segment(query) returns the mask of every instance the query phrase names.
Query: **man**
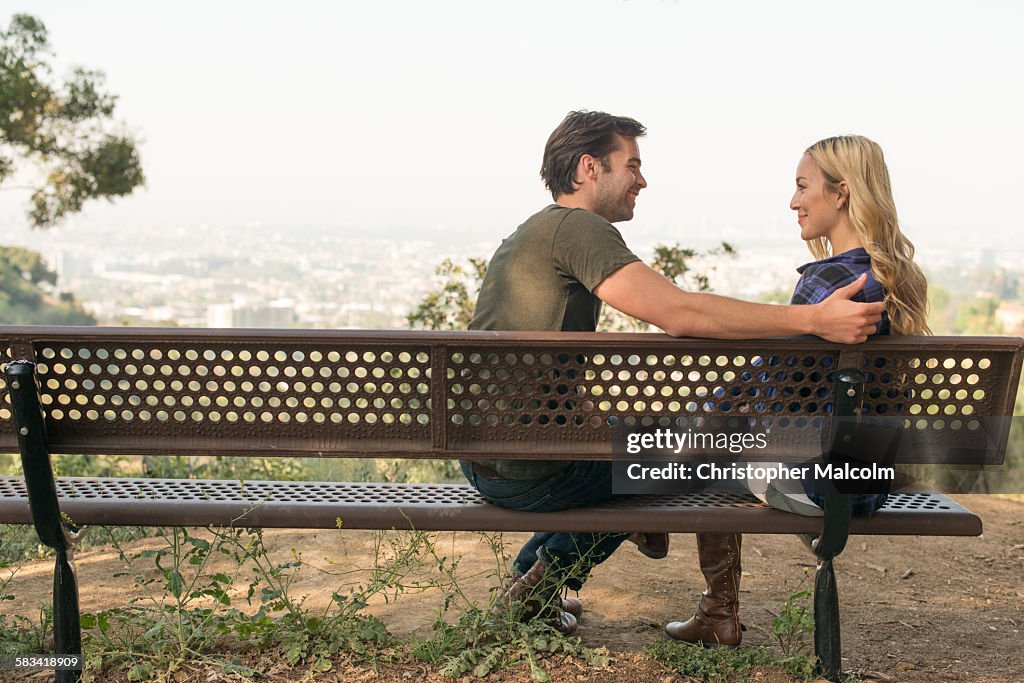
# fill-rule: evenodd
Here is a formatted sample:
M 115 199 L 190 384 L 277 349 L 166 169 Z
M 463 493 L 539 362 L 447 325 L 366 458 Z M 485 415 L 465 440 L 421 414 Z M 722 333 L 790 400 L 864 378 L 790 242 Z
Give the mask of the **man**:
M 861 304 L 849 300 L 863 285 L 863 277 L 817 305 L 783 307 L 749 303 L 711 294 L 683 292 L 632 253 L 612 223 L 631 220 L 639 192 L 646 187 L 637 141 L 647 131 L 634 119 L 597 112 L 571 111 L 547 140 L 540 173 L 555 202 L 531 217 L 501 244 L 493 256 L 481 288 L 470 330 L 502 330 L 595 331 L 602 303 L 657 326 L 671 335 L 729 339 L 814 334 L 836 342 L 859 343 L 874 331 L 885 304 Z M 465 475 L 486 499 L 499 506 L 536 511 L 557 511 L 611 500 L 611 462 L 478 460 L 461 462 Z M 606 559 L 630 534 L 538 533 L 522 548 L 514 563 L 515 575 L 503 598 L 507 603 L 527 600 L 527 614 L 532 617 L 563 585 L 578 591 L 591 568 Z M 738 591 L 739 536 L 702 534 L 698 538 L 702 568 L 737 575 L 735 580 L 716 582 Z M 565 633 L 573 632 L 582 607 L 577 599 L 563 598 L 553 625 Z M 641 534 L 633 538 L 648 557 L 663 557 L 667 550 L 667 535 Z M 702 627 L 671 634 L 696 643 L 722 639 Z

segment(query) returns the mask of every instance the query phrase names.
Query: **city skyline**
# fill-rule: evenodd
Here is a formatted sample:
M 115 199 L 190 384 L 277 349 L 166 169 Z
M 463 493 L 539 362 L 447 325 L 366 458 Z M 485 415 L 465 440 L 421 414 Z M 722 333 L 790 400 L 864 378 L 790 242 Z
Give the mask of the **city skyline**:
M 496 241 L 455 243 L 383 236 L 367 229 L 360 235 L 297 232 L 265 226 L 207 226 L 204 240 L 189 239 L 187 227 L 149 233 L 96 223 L 43 232 L 22 228 L 8 235 L 11 241 L 39 252 L 58 275 L 57 290 L 71 292 L 101 324 L 154 324 L 196 327 L 237 327 L 406 328 L 406 319 L 426 294 L 440 286 L 433 269 L 446 258 L 465 265 L 469 257 L 487 257 L 497 245 Z M 982 297 L 994 297 L 1007 332 L 1019 328 L 1019 283 L 1024 277 L 1024 244 L 1002 249 L 973 244 L 957 249 L 925 248 L 915 258 L 929 276 L 931 291 L 945 303 L 932 313 L 948 319 L 950 294 L 961 304 Z M 720 256 L 692 261 L 692 268 L 709 276 L 709 284 L 719 293 L 750 300 L 786 301 L 798 277 L 796 267 L 812 258 L 799 241 L 772 239 L 770 231 L 757 236 L 756 245 L 740 243 L 737 258 Z M 650 260 L 656 242 L 640 238 L 630 240 L 638 256 Z M 707 247 L 684 241 L 680 247 Z M 79 239 L 85 229 L 92 239 Z

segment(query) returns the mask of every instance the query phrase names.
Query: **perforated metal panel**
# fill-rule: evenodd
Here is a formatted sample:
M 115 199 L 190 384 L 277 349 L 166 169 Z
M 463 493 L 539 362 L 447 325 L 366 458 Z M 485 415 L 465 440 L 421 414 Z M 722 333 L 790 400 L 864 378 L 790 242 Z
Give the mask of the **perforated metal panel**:
M 430 355 L 427 347 L 410 344 L 393 350 L 377 345 L 351 342 L 340 346 L 304 344 L 294 345 L 259 342 L 224 344 L 196 339 L 188 343 L 50 342 L 36 345 L 41 398 L 53 444 L 81 440 L 122 445 L 142 440 L 180 440 L 184 434 L 191 443 L 186 448 L 216 450 L 219 440 L 266 444 L 263 448 L 336 452 L 347 447 L 362 451 L 430 449 Z
M 963 450 L 969 453 L 978 449 L 979 437 L 975 432 L 985 431 L 995 440 L 986 462 L 1001 463 L 1020 366 L 1020 354 L 999 353 L 991 349 L 967 349 L 938 345 L 925 345 L 920 348 L 896 354 L 880 350 L 863 354 L 862 370 L 866 379 L 862 414 L 874 418 L 901 416 L 907 439 L 901 448 L 901 462 L 955 462 L 956 457 L 948 455 Z M 967 455 L 958 460 L 965 463 L 978 462 Z
M 841 368 L 861 368 L 868 375 L 863 411 L 870 416 L 897 416 L 919 434 L 914 439 L 944 448 L 970 443 L 978 418 L 1010 415 L 1024 346 L 1020 338 L 878 338 L 852 348 L 809 338 L 742 341 L 674 339 L 658 334 L 377 332 L 371 331 L 186 330 L 95 328 L 5 328 L 0 334 L 17 358 L 27 353 L 36 361 L 50 445 L 54 452 L 99 453 L 447 457 L 564 458 L 609 459 L 616 425 L 700 428 L 722 418 L 773 431 L 763 458 L 814 456 L 821 450 L 821 434 L 832 413 L 834 372 Z M 10 428 L 0 431 L 0 447 L 13 450 L 17 444 Z M 1 409 L 0 425 L 11 425 L 9 410 Z
M 109 480 L 66 478 L 57 480 L 61 511 L 79 525 L 222 525 L 297 528 L 414 528 L 423 530 L 584 531 L 627 531 L 785 533 L 820 533 L 821 518 L 805 517 L 771 509 L 754 499 L 737 493 L 708 491 L 678 496 L 629 496 L 605 505 L 556 513 L 531 513 L 506 510 L 487 504 L 473 488 L 463 485 L 359 484 L 312 482 L 251 482 L 137 479 Z M 894 494 L 875 518 L 851 520 L 851 534 L 977 535 L 982 531 L 979 518 L 939 493 Z M 24 484 L 19 478 L 0 477 L 0 523 L 30 523 Z
M 832 406 L 832 378 L 839 352 L 814 352 L 773 343 L 773 355 L 760 355 L 748 341 L 739 353 L 734 343 L 731 353 L 670 353 L 662 346 L 636 344 L 595 353 L 568 352 L 565 345 L 504 352 L 486 347 L 449 349 L 446 388 L 449 398 L 448 444 L 458 449 L 504 452 L 540 442 L 552 454 L 579 452 L 607 453 L 615 425 L 685 428 L 706 426 L 723 417 L 762 426 L 800 427 L 785 438 L 777 433 L 769 455 L 790 453 L 799 439 L 817 448 L 821 437 L 806 427 L 821 429 Z

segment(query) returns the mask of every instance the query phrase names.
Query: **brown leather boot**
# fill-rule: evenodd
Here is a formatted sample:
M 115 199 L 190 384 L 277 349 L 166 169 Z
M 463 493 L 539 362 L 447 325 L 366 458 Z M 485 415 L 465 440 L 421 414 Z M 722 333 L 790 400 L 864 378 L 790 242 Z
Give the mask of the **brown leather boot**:
M 521 603 L 525 605 L 524 619 L 531 619 L 539 616 L 547 608 L 550 615 L 549 624 L 564 635 L 570 635 L 576 631 L 578 623 L 575 616 L 562 608 L 562 602 L 553 602 L 559 586 L 548 575 L 548 564 L 539 558 L 530 569 L 511 584 L 498 603 L 506 606 L 515 603 Z M 555 604 L 553 610 L 548 606 Z M 579 607 L 582 613 L 582 606 L 580 602 Z
M 569 613 L 577 620 L 577 622 L 581 620 L 584 609 L 581 600 L 577 597 L 564 595 L 560 598 L 562 611 Z M 513 575 L 506 578 L 502 584 L 502 593 L 504 594 L 522 575 L 514 572 Z
M 697 542 L 700 565 L 708 587 L 702 595 L 697 613 L 686 622 L 672 622 L 666 625 L 665 630 L 672 639 L 708 646 L 737 646 L 741 643 L 743 626 L 739 623 L 738 610 L 738 594 L 741 575 L 741 534 L 697 534 Z

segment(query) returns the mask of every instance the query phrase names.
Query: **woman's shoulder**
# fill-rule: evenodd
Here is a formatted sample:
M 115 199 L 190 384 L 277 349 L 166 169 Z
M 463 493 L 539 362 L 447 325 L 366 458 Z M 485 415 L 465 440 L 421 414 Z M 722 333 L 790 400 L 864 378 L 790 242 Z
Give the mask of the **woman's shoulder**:
M 860 247 L 849 251 L 823 259 L 806 263 L 796 269 L 802 275 L 808 274 L 826 273 L 837 279 L 845 273 L 852 274 L 854 279 L 864 272 L 869 271 L 871 266 L 871 258 L 864 248 Z
M 868 272 L 868 279 L 863 289 L 854 296 L 852 300 L 867 302 L 884 300 L 884 293 L 871 272 L 871 258 L 862 247 L 835 256 L 805 264 L 797 269 L 801 276 L 793 296 L 793 303 L 816 303 L 821 301 L 834 291 L 853 282 L 863 274 Z

